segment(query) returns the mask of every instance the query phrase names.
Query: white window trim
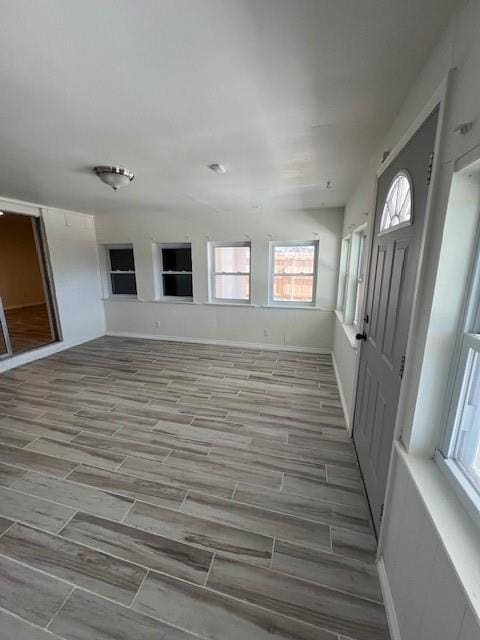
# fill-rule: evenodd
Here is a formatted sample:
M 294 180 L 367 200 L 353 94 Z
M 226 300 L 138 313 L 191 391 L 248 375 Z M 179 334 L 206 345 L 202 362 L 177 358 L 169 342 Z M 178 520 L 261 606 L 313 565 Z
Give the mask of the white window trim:
M 367 224 L 363 224 L 353 232 L 357 243 L 357 253 L 355 263 L 355 269 L 352 296 L 352 324 L 355 330 L 359 330 L 363 325 L 362 310 L 364 305 L 365 287 L 367 276 L 367 249 L 368 237 Z M 358 305 L 359 317 L 356 318 L 357 305 Z
M 136 270 L 122 271 L 113 271 L 111 267 L 110 254 L 110 249 L 131 249 L 134 254 L 133 243 L 114 243 L 104 245 L 106 270 L 108 293 L 108 298 L 121 299 L 138 299 L 138 285 L 136 275 Z M 135 280 L 137 288 L 137 294 L 117 294 L 112 291 L 112 282 L 111 278 L 112 274 L 131 274 L 135 275 Z M 135 261 L 135 254 L 134 256 L 134 263 Z
M 350 266 L 350 262 L 352 242 L 352 235 L 351 233 L 342 238 L 341 245 L 338 285 L 337 300 L 337 310 L 342 322 L 344 321 L 345 311 L 347 296 L 348 281 Z
M 233 242 L 223 241 L 214 241 L 209 243 L 208 250 L 209 263 L 208 267 L 209 273 L 209 303 L 223 305 L 227 304 L 240 305 L 251 305 L 251 287 L 252 243 L 249 241 L 237 241 Z M 215 247 L 250 247 L 250 268 L 249 272 L 217 272 L 215 269 Z M 248 276 L 249 280 L 249 295 L 248 299 L 218 298 L 215 295 L 215 278 L 217 275 L 244 276 Z
M 269 244 L 269 261 L 268 306 L 275 307 L 317 307 L 318 260 L 319 252 L 319 240 L 311 240 L 309 241 L 271 241 Z M 287 247 L 290 246 L 314 246 L 314 262 L 313 273 L 309 272 L 300 272 L 292 274 L 275 274 L 274 269 L 274 255 L 276 247 Z M 274 287 L 275 275 L 309 276 L 313 276 L 312 293 L 312 302 L 300 301 L 274 300 Z
M 164 292 L 163 275 L 192 275 L 192 288 L 193 286 L 193 262 L 191 271 L 167 271 L 163 270 L 163 264 L 162 249 L 189 249 L 192 253 L 192 244 L 188 242 L 186 243 L 156 243 L 156 257 L 154 261 L 155 270 L 158 275 L 157 284 L 157 292 L 156 301 L 187 302 L 193 302 L 193 291 L 191 296 L 173 296 L 165 295 Z
M 451 363 L 449 380 L 444 412 L 445 417 L 439 446 L 435 453 L 435 458 L 441 469 L 451 483 L 454 490 L 465 507 L 476 523 L 480 526 L 480 492 L 471 482 L 453 457 L 465 387 L 465 376 L 468 366 L 470 350 L 480 352 L 480 228 L 477 234 L 469 280 L 466 289 L 464 311 L 460 322 Z

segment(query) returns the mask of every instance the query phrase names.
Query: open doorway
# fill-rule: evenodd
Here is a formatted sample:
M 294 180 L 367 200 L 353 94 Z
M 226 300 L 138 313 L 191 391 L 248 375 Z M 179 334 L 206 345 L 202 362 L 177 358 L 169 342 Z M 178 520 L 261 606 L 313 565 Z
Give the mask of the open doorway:
M 40 231 L 40 219 L 31 216 L 5 212 L 0 217 L 0 326 L 0 357 L 6 357 L 41 347 L 58 340 L 57 324 L 55 320 L 51 290 L 49 285 Z

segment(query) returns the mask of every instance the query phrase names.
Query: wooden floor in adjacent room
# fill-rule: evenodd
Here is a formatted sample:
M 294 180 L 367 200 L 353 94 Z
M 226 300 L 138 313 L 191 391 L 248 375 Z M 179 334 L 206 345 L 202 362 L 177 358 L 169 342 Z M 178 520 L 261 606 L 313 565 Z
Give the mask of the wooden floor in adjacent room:
M 0 633 L 2 640 L 194 640 L 387 640 L 386 620 L 375 565 L 375 544 L 353 448 L 346 432 L 330 356 L 106 337 L 3 374 L 0 381 Z
M 15 354 L 34 349 L 51 343 L 55 340 L 52 334 L 48 313 L 47 306 L 44 302 L 44 304 L 37 304 L 24 307 L 14 308 L 5 310 L 5 314 L 13 352 Z

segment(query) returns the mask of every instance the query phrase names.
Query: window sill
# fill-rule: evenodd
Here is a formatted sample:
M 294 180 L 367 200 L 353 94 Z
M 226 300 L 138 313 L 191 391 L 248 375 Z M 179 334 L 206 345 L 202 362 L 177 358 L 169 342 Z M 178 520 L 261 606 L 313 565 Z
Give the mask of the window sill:
M 397 452 L 406 465 L 422 499 L 425 508 L 434 524 L 443 546 L 452 564 L 465 593 L 478 617 L 480 617 L 480 592 L 478 588 L 480 581 L 480 547 L 478 543 L 478 528 L 462 504 L 448 480 L 433 459 L 418 457 L 407 453 L 402 445 L 396 441 L 395 447 Z
M 352 349 L 358 350 L 358 345 L 357 341 L 355 337 L 357 332 L 353 325 L 348 325 L 343 322 L 343 314 L 340 310 L 335 310 L 335 314 L 343 329 Z
M 240 302 L 230 301 L 231 302 L 225 301 L 226 302 L 218 301 L 209 301 L 204 303 L 204 304 L 214 306 L 218 306 L 241 307 L 255 307 L 258 305 L 255 305 L 250 302 L 244 302 L 238 301 Z
M 333 309 L 313 305 L 287 304 L 265 304 L 260 306 L 264 308 L 276 309 L 305 310 L 320 311 L 332 313 Z
M 124 300 L 131 301 L 139 301 L 139 300 L 138 296 L 118 295 L 113 295 L 106 297 L 102 298 L 103 301 L 117 301 L 115 300 L 122 301 L 126 301 Z
M 193 304 L 198 304 L 194 302 L 192 298 L 184 298 L 178 297 L 180 298 L 170 297 L 163 297 L 165 298 L 161 298 L 148 301 L 148 302 L 164 304 L 188 304 L 192 305 Z
M 451 486 L 477 526 L 480 527 L 480 497 L 473 487 L 451 459 L 446 459 L 438 449 L 435 451 L 435 460 L 443 474 Z

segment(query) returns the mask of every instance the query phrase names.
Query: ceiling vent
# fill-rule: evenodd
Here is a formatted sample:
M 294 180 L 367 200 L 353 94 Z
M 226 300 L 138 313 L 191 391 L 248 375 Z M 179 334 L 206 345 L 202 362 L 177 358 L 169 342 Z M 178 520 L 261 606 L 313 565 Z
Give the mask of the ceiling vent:
M 208 165 L 207 165 L 209 169 L 218 174 L 225 174 L 226 172 L 226 168 L 222 165 L 218 163 L 213 163 Z

